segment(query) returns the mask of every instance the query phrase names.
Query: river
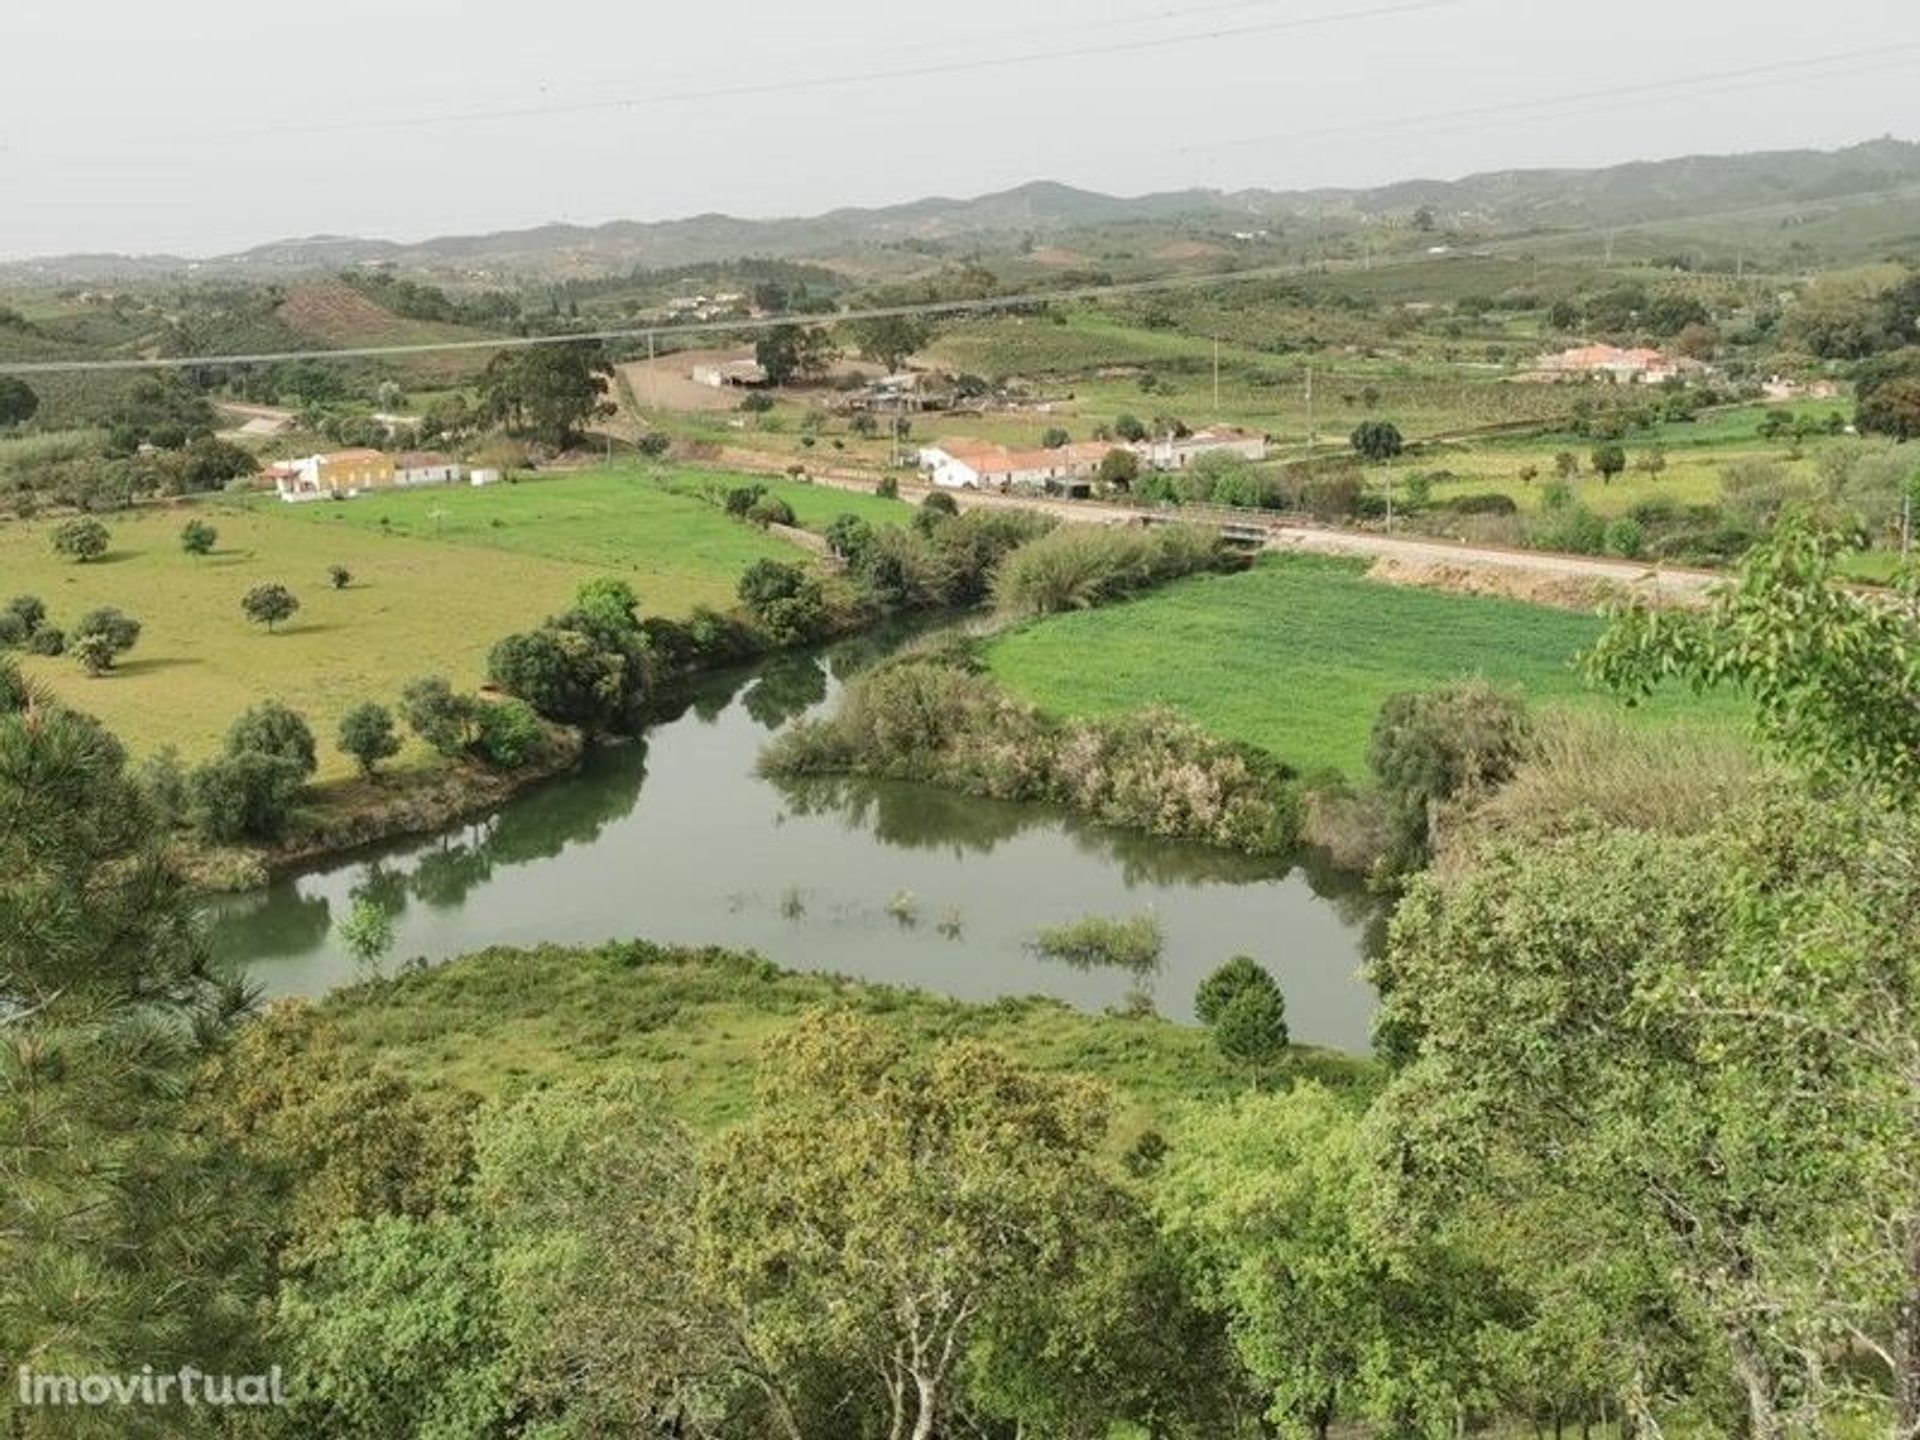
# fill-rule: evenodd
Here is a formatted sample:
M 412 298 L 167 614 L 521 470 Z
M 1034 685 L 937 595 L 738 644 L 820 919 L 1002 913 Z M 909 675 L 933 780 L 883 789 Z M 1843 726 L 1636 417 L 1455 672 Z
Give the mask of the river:
M 397 941 L 391 962 L 438 961 L 496 945 L 589 944 L 620 937 L 755 950 L 784 967 L 861 977 L 976 1000 L 1043 993 L 1094 1011 L 1148 997 L 1163 1015 L 1191 1020 L 1194 987 L 1218 963 L 1243 952 L 1269 966 L 1284 988 L 1295 1040 L 1353 1051 L 1366 1050 L 1374 995 L 1359 973 L 1380 909 L 1357 882 L 1304 861 L 1260 859 L 1099 828 L 1047 807 L 982 800 L 920 785 L 881 782 L 775 783 L 753 773 L 758 752 L 780 727 L 833 703 L 844 680 L 887 650 L 888 640 L 869 636 L 812 656 L 785 657 L 695 686 L 639 740 L 597 750 L 578 773 L 540 786 L 487 817 L 437 836 L 384 845 L 215 903 L 211 919 L 216 950 L 244 964 L 269 996 L 317 996 L 357 977 L 331 930 L 356 897 L 370 897 L 394 915 Z M 1069 968 L 1033 952 L 1035 931 L 1092 914 L 1119 916 L 1153 911 L 1167 937 L 1163 964 L 1151 975 Z

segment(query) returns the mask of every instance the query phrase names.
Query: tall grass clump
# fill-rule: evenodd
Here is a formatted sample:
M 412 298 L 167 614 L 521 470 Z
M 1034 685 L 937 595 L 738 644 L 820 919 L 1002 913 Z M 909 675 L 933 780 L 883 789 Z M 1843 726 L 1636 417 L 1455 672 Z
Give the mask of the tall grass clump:
M 1246 563 L 1216 535 L 1193 526 L 1169 526 L 1150 529 L 1078 526 L 1059 529 L 1008 554 L 995 576 L 992 594 L 997 607 L 1008 614 L 1030 616 L 1091 608 L 1187 575 L 1236 568 Z
M 1542 717 L 1529 738 L 1517 770 L 1505 783 L 1441 824 L 1441 855 L 1462 853 L 1489 839 L 1543 841 L 1590 828 L 1631 829 L 1678 836 L 1700 835 L 1757 793 L 1766 777 L 1765 766 L 1750 744 L 1734 734 L 1676 726 L 1655 737 L 1611 714 L 1559 710 Z
M 1041 956 L 1081 969 L 1117 968 L 1143 974 L 1158 968 L 1164 951 L 1164 933 L 1158 918 L 1150 912 L 1124 918 L 1089 916 L 1064 926 L 1044 928 L 1038 932 L 1033 946 Z

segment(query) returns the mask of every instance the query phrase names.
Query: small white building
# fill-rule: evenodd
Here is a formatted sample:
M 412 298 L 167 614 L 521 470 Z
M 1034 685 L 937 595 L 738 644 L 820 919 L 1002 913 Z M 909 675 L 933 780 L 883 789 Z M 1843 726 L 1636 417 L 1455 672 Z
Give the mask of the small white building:
M 502 477 L 500 470 L 493 468 L 475 468 L 470 473 L 470 485 L 475 488 L 481 488 L 498 483 Z
M 407 487 L 440 484 L 456 484 L 462 479 L 462 466 L 450 457 L 436 452 L 411 452 L 396 457 L 396 484 Z
M 1144 464 L 1157 471 L 1177 471 L 1187 469 L 1198 459 L 1208 454 L 1229 454 L 1256 463 L 1264 461 L 1268 454 L 1267 438 L 1233 427 L 1216 425 L 1184 436 L 1169 436 L 1142 442 L 1134 447 Z
M 696 365 L 691 372 L 691 379 L 696 383 L 717 389 L 732 388 L 758 388 L 768 384 L 769 378 L 767 371 L 757 361 L 743 359 L 711 364 Z

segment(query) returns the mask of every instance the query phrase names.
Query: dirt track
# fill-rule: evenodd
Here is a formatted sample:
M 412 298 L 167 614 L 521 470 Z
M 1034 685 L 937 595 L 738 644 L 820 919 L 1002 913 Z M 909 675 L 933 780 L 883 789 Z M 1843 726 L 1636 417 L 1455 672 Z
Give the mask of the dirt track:
M 1698 603 L 1720 576 L 1704 571 L 1658 567 L 1631 561 L 1470 545 L 1424 537 L 1414 538 L 1255 520 L 1266 533 L 1266 549 L 1356 557 L 1382 562 L 1382 579 L 1460 590 L 1480 589 L 1553 603 L 1587 604 L 1611 593 L 1647 594 L 1670 604 Z M 1145 511 L 1106 503 L 958 491 L 950 492 L 962 507 L 1018 508 L 1052 514 L 1070 523 L 1137 524 Z M 852 470 L 812 471 L 815 485 L 870 492 L 879 477 Z M 784 465 L 749 451 L 729 449 L 719 458 L 724 467 L 770 473 L 784 471 Z M 901 482 L 902 497 L 917 500 L 931 491 L 927 484 Z M 1492 583 L 1477 587 L 1470 582 L 1472 574 L 1484 575 Z

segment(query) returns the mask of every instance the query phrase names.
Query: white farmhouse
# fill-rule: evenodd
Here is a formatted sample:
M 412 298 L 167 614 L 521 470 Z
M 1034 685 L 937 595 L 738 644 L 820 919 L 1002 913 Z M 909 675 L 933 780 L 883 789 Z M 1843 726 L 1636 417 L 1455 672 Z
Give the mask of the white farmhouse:
M 1148 467 L 1162 471 L 1177 471 L 1187 469 L 1198 459 L 1209 454 L 1228 454 L 1257 463 L 1267 459 L 1268 443 L 1265 437 L 1233 427 L 1215 426 L 1183 436 L 1171 436 L 1142 442 L 1134 448 Z

